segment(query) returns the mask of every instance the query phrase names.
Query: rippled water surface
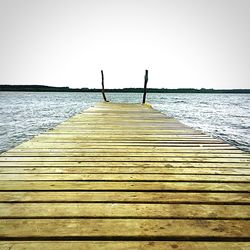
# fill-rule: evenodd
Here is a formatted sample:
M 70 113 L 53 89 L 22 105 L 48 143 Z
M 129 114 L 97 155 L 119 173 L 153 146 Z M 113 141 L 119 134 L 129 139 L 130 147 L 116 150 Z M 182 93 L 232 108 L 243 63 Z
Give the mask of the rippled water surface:
M 153 105 L 153 107 L 170 116 L 178 118 L 180 121 L 194 128 L 199 129 L 215 137 L 221 138 L 230 143 L 242 149 L 250 152 L 250 95 L 237 94 L 154 94 L 149 93 L 147 101 Z M 5 151 L 58 124 L 75 114 L 91 106 L 94 106 L 96 102 L 102 101 L 100 93 L 57 93 L 53 92 L 49 93 L 21 92 L 0 92 L 0 152 Z M 142 98 L 142 94 L 134 93 L 107 93 L 108 99 L 114 102 L 127 102 L 136 103 L 140 102 Z

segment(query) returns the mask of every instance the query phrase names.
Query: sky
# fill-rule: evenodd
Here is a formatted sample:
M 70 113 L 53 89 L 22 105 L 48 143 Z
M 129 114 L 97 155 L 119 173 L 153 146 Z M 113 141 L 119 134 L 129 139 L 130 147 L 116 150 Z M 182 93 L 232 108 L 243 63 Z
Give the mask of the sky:
M 250 0 L 244 0 L 0 0 L 0 84 L 38 84 L 58 86 L 101 88 L 101 75 L 100 70 L 104 70 L 105 88 L 143 87 L 145 69 L 149 69 L 149 78 L 148 87 L 155 88 L 214 88 L 218 89 L 245 88 L 250 88 Z

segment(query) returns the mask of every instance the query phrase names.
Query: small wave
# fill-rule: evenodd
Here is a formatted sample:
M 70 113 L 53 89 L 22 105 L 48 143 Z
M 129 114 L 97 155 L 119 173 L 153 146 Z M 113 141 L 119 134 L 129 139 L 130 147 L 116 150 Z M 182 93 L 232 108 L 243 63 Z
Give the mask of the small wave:
M 0 131 L 0 136 L 6 135 L 8 133 L 7 130 L 4 130 Z
M 186 105 L 187 101 L 179 100 L 173 102 L 176 103 L 185 103 Z

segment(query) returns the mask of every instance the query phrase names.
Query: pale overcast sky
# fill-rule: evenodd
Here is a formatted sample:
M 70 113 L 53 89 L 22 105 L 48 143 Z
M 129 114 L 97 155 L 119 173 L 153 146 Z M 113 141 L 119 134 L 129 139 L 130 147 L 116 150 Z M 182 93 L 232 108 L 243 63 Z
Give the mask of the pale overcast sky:
M 82 87 L 92 87 L 99 88 L 101 80 L 100 69 L 104 70 L 106 88 L 136 87 L 143 87 L 144 70 L 149 69 L 149 80 L 148 87 L 179 88 L 183 87 L 206 88 L 250 88 L 250 0 L 0 0 L 0 84 L 39 84 L 59 86 Z

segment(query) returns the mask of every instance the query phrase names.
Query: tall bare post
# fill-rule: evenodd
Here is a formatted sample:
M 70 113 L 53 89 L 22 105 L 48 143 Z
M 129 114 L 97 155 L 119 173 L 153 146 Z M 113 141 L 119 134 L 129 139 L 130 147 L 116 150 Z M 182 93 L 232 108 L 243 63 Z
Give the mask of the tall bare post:
M 142 103 L 144 104 L 146 100 L 147 87 L 148 77 L 148 70 L 145 71 L 144 84 L 144 90 L 143 99 Z
M 104 77 L 103 70 L 101 70 L 102 80 L 102 92 L 103 98 L 105 102 L 108 102 L 105 95 L 104 84 Z

